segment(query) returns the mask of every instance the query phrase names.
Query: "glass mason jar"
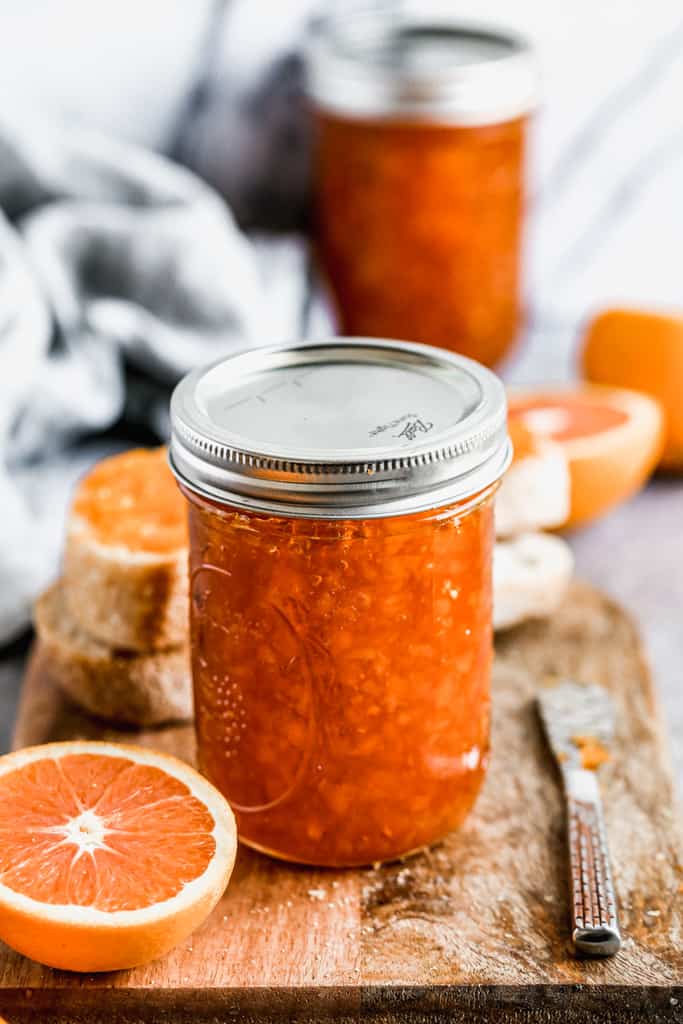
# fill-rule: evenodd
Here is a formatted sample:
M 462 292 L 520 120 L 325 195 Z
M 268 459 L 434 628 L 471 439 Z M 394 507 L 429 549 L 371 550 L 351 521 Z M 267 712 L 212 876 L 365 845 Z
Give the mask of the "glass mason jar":
M 316 865 L 349 866 L 396 858 L 433 842 L 461 823 L 476 798 L 488 762 L 489 676 L 492 653 L 491 599 L 492 497 L 509 458 L 503 386 L 488 370 L 464 358 L 417 345 L 361 339 L 333 339 L 329 343 L 259 350 L 232 357 L 183 380 L 173 396 L 171 461 L 189 503 L 192 659 L 200 766 L 231 802 L 243 842 L 278 857 Z
M 520 273 L 524 201 L 524 157 L 529 116 L 536 94 L 534 63 L 527 43 L 512 34 L 463 26 L 391 3 L 379 9 L 360 4 L 325 22 L 309 50 L 308 78 L 316 131 L 315 188 L 315 233 L 320 263 L 329 283 L 343 333 L 406 338 L 455 350 L 491 366 L 506 354 L 518 334 L 521 318 Z

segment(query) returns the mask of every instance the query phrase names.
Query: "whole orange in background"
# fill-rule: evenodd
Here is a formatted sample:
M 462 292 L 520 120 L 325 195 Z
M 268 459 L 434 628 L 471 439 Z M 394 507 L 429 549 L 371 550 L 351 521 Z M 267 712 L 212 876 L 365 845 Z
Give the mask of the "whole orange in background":
M 560 446 L 567 460 L 570 476 L 570 512 L 564 526 L 573 527 L 588 523 L 632 495 L 643 486 L 659 460 L 663 441 L 663 417 L 659 404 L 647 396 L 623 389 L 580 385 L 573 388 L 548 390 L 542 389 L 508 393 L 510 423 L 520 422 L 533 434 L 553 441 Z
M 683 467 L 683 316 L 668 315 L 630 309 L 610 309 L 596 316 L 588 325 L 585 331 L 581 361 L 583 375 L 591 382 L 635 389 L 650 395 L 661 403 L 665 416 L 666 432 L 661 464 L 664 468 L 681 471 Z
M 17 951 L 48 966 L 75 971 L 108 971 L 132 967 L 158 958 L 195 930 L 210 913 L 229 882 L 236 851 L 236 829 L 231 809 L 216 789 L 193 769 L 175 758 L 134 747 L 107 743 L 74 741 L 24 749 L 0 758 L 0 938 Z

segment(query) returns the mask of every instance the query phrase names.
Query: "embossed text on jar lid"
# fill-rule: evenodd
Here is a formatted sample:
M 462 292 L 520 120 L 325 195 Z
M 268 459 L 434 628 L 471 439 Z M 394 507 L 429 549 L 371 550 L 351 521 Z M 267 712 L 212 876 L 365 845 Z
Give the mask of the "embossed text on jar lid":
M 510 459 L 504 388 L 496 376 L 476 362 L 443 350 L 404 342 L 359 338 L 334 338 L 324 341 L 249 350 L 189 374 L 176 388 L 171 403 L 171 465 L 181 481 L 197 492 L 226 504 L 289 515 L 329 518 L 363 518 L 402 514 L 434 508 L 473 496 L 499 480 Z
M 309 95 L 319 107 L 342 115 L 375 118 L 410 118 L 464 125 L 482 125 L 506 121 L 526 114 L 537 105 L 538 74 L 533 50 L 528 41 L 514 31 L 455 20 L 447 5 L 425 2 L 412 5 L 363 3 L 347 5 L 321 22 L 312 34 L 307 51 L 307 82 Z

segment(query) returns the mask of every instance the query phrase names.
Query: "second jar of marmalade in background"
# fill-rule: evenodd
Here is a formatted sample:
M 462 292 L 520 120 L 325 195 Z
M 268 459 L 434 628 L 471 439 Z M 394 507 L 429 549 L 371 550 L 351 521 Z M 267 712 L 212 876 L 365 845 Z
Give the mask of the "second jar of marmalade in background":
M 536 92 L 534 62 L 528 45 L 514 34 L 461 26 L 426 14 L 427 3 L 411 14 L 394 2 L 376 9 L 354 4 L 326 22 L 316 35 L 309 49 L 308 80 L 316 127 L 315 202 L 317 250 L 345 333 L 410 339 L 458 351 L 490 366 L 501 360 L 515 340 L 521 321 L 520 271 L 524 205 L 524 160 L 528 122 Z
M 509 459 L 504 391 L 497 378 L 478 364 L 436 348 L 367 339 L 333 339 L 326 343 L 247 351 L 187 377 L 173 397 L 171 461 L 188 501 L 190 534 L 191 650 L 200 767 L 232 803 L 243 842 L 281 858 L 317 865 L 349 866 L 395 858 L 435 841 L 462 822 L 476 798 L 488 762 L 489 678 L 492 653 L 491 572 L 494 491 Z

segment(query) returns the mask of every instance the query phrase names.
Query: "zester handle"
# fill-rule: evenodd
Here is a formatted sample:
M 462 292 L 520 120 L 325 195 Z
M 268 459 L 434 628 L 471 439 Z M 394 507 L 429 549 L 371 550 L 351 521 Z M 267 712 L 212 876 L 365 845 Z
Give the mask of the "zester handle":
M 615 954 L 621 946 L 621 937 L 618 924 L 616 899 L 611 874 L 607 841 L 599 789 L 594 772 L 577 769 L 565 771 L 565 788 L 567 803 L 569 852 L 572 894 L 572 937 L 576 951 L 584 956 L 605 957 Z

